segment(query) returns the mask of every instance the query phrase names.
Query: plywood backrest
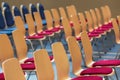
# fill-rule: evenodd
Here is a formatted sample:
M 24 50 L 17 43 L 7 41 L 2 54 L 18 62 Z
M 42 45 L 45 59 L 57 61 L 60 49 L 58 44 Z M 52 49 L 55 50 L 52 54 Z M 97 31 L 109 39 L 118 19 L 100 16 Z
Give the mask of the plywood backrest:
M 20 64 L 18 60 L 14 58 L 10 58 L 12 59 L 9 59 L 5 61 L 4 61 L 2 65 L 5 78 L 5 80 L 26 80 L 22 69 L 21 68 Z
M 12 32 L 12 35 L 16 49 L 18 59 L 21 60 L 27 57 L 27 45 L 25 40 L 24 35 L 20 30 L 16 30 Z
M 95 8 L 95 12 L 97 17 L 98 25 L 101 26 L 102 26 L 102 21 L 100 11 L 98 8 Z
M 27 14 L 25 15 L 26 17 L 26 21 L 28 25 L 28 31 L 29 35 L 34 35 L 35 33 L 35 24 L 33 19 L 32 14 Z
M 5 60 L 11 58 L 15 57 L 14 56 L 14 54 L 12 46 L 10 41 L 7 35 L 5 34 L 0 34 L 0 63 L 1 63 Z
M 92 50 L 92 46 L 87 33 L 88 32 L 84 31 L 81 33 L 81 39 L 84 52 L 85 56 L 86 67 L 87 65 L 89 68 L 89 65 L 92 61 L 92 55 L 93 51 Z
M 37 76 L 38 80 L 54 80 L 54 73 L 53 69 L 52 64 L 50 61 L 49 55 L 48 54 L 46 50 L 44 49 L 40 49 L 42 50 L 38 50 L 34 52 L 34 59 L 36 68 Z
M 42 20 L 40 15 L 39 12 L 34 12 L 34 16 L 37 28 L 37 31 L 38 33 L 42 31 L 43 29 Z
M 69 63 L 68 58 L 66 54 L 66 52 L 61 42 L 55 42 L 57 43 L 53 43 L 52 46 L 53 55 L 55 60 L 56 67 L 57 71 L 57 75 L 58 79 L 56 80 L 64 80 L 68 78 L 69 76 Z

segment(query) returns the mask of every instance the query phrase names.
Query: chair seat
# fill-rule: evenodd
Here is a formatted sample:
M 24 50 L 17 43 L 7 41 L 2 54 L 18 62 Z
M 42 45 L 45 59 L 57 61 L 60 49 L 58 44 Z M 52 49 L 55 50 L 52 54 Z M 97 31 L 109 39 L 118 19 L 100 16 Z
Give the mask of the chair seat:
M 25 38 L 32 39 L 41 39 L 45 37 L 42 35 L 34 35 L 32 36 L 28 36 Z
M 81 40 L 81 37 L 76 37 L 76 40 L 79 41 Z
M 6 80 L 4 78 L 4 74 L 2 73 L 0 73 L 0 80 Z
M 34 63 L 34 58 L 29 58 L 25 60 L 24 63 L 30 63 L 28 62 L 33 63 Z M 53 56 L 49 56 L 51 62 L 52 59 L 53 61 Z
M 88 33 L 95 34 L 101 34 L 105 32 L 103 31 L 98 31 L 94 30 Z
M 120 60 L 101 60 L 96 62 L 91 66 L 95 67 L 100 66 L 119 66 L 120 64 Z
M 98 74 L 102 75 L 111 74 L 112 72 L 112 68 L 106 67 L 97 67 L 93 68 L 89 68 L 84 70 L 79 74 L 82 75 L 94 75 Z
M 71 80 L 103 80 L 103 78 L 98 76 L 82 76 L 74 78 Z
M 43 31 L 39 33 L 37 34 L 39 35 L 52 35 L 54 33 L 52 32 Z
M 98 34 L 94 34 L 88 33 L 88 36 L 91 37 L 98 37 L 100 35 Z
M 54 29 L 46 30 L 44 31 L 46 32 L 57 32 L 61 29 L 59 28 L 52 28 Z
M 28 64 L 21 64 L 22 69 L 25 70 L 34 70 L 35 69 L 35 65 L 32 63 Z

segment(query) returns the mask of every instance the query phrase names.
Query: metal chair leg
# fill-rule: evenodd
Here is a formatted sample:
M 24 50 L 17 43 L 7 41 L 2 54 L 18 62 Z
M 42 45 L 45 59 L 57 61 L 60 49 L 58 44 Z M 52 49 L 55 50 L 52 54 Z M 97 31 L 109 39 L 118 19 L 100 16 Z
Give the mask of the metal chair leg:
M 31 47 L 34 52 L 35 49 L 33 47 L 33 42 L 32 44 L 31 40 L 27 39 L 28 43 L 29 42 Z
M 115 67 L 113 67 L 115 72 L 116 80 L 119 80 L 119 78 L 117 74 L 117 71 Z
M 38 40 L 40 41 L 41 48 L 44 49 L 43 41 L 42 40 Z

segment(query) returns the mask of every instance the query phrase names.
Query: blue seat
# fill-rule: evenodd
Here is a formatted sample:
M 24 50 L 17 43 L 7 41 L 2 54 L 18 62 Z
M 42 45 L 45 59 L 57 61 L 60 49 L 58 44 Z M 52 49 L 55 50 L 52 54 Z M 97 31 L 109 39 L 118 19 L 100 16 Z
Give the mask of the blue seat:
M 31 4 L 29 4 L 29 10 L 31 11 L 29 11 L 32 15 L 34 21 L 35 21 L 33 13 L 38 11 L 37 10 L 37 9 L 35 5 Z
M 1 10 L 0 11 L 0 29 L 5 29 L 6 25 L 5 24 L 4 18 Z
M 12 31 L 0 31 L 0 34 L 4 34 L 11 35 L 12 33 Z
M 44 8 L 42 4 L 38 3 L 37 4 L 37 8 L 40 14 L 42 19 L 45 19 L 44 10 Z
M 25 14 L 28 14 L 29 12 L 26 6 L 22 5 L 21 4 L 20 9 L 21 13 L 23 17 L 25 24 L 26 22 Z
M 21 16 L 21 14 L 19 8 L 15 6 L 12 6 L 12 11 L 14 16 Z
M 14 20 L 10 9 L 6 8 L 3 8 L 3 11 L 5 18 L 7 26 L 10 27 L 14 25 Z
M 2 2 L 1 6 L 2 4 L 2 8 L 7 7 L 5 8 L 10 9 L 10 7 L 8 3 L 6 2 Z

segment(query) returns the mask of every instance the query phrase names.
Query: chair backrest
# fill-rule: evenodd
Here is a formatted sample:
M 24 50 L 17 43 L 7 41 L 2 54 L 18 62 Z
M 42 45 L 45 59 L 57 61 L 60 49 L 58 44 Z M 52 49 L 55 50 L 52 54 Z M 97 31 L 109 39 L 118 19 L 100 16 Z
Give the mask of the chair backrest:
M 85 13 L 88 25 L 88 31 L 93 31 L 93 21 L 91 15 L 89 11 L 85 11 Z
M 78 13 L 79 18 L 82 26 L 82 31 L 86 31 L 87 29 L 87 22 L 86 21 L 83 13 Z
M 29 11 L 32 15 L 34 21 L 35 19 L 34 18 L 34 14 L 32 13 L 37 12 L 37 9 L 35 5 L 31 3 L 29 5 Z
M 44 6 L 42 4 L 38 3 L 37 4 L 37 10 L 38 10 L 40 14 L 42 19 L 45 19 L 44 8 Z
M 35 33 L 35 24 L 33 19 L 32 14 L 27 14 L 25 15 L 26 17 L 26 22 L 28 25 L 28 31 L 29 35 L 34 35 Z
M 37 75 L 38 80 L 54 80 L 54 73 L 53 69 L 52 64 L 50 61 L 47 51 L 44 49 L 40 49 L 42 50 L 38 50 L 34 52 L 34 60 L 36 69 Z
M 57 43 L 53 43 L 52 46 L 53 55 L 55 60 L 56 67 L 57 71 L 57 75 L 58 79 L 56 80 L 66 80 L 69 76 L 69 63 L 68 58 L 66 54 L 66 52 L 61 42 L 55 42 Z
M 22 31 L 25 36 L 26 31 L 24 26 L 24 22 L 21 17 L 22 16 L 15 16 L 14 20 L 15 22 L 16 28 L 21 31 Z
M 76 9 L 74 5 L 71 5 L 66 7 L 68 16 L 70 18 L 71 15 L 77 15 Z
M 118 25 L 120 26 L 120 15 L 117 16 Z
M 52 16 L 49 10 L 44 10 L 45 17 L 47 25 L 47 29 L 52 29 L 53 27 L 53 21 Z
M 6 27 L 6 25 L 4 17 L 2 13 L 2 10 L 0 10 L 0 29 L 5 29 Z
M 8 3 L 6 2 L 2 2 L 1 5 L 2 8 L 7 7 L 5 8 L 10 9 L 10 7 Z
M 21 60 L 27 57 L 27 45 L 25 40 L 24 35 L 20 30 L 16 30 L 12 32 L 12 35 L 16 49 L 18 59 Z
M 39 33 L 39 32 L 43 31 L 43 26 L 41 17 L 39 13 L 40 12 L 34 12 L 34 16 L 37 28 L 37 32 Z
M 93 28 L 95 29 L 99 26 L 96 24 L 98 24 L 96 15 L 94 9 L 90 9 L 91 17 L 92 15 L 93 24 Z
M 58 12 L 57 9 L 53 8 L 55 9 L 51 9 L 52 14 L 54 22 L 54 27 L 59 27 L 60 25 L 60 17 Z
M 21 14 L 19 8 L 15 6 L 12 6 L 12 13 L 14 17 L 17 16 L 21 16 Z
M 97 8 L 95 8 L 95 12 L 97 17 L 98 25 L 101 26 L 102 26 L 102 20 L 100 10 Z
M 105 7 L 101 7 L 101 9 L 103 20 L 104 24 L 107 24 L 108 23 L 107 18 L 106 11 Z
M 26 6 L 22 5 L 20 5 L 20 10 L 25 23 L 26 23 L 26 19 L 25 15 L 29 13 L 29 11 Z
M 14 21 L 11 10 L 7 8 L 4 7 L 3 10 L 3 14 L 5 18 L 7 26 L 10 27 L 14 25 Z
M 12 46 L 10 41 L 7 35 L 5 34 L 0 34 L 0 63 L 1 63 L 5 60 L 11 58 L 15 57 L 14 56 L 14 54 Z
M 108 21 L 109 22 L 110 21 L 112 16 L 110 7 L 107 5 L 105 5 L 106 12 L 107 16 L 106 14 Z
M 22 69 L 21 68 L 19 61 L 15 58 L 10 58 L 12 59 L 9 59 L 3 62 L 2 67 L 4 72 L 5 80 L 26 80 Z
M 66 12 L 65 11 L 63 7 L 60 7 L 59 10 L 61 18 L 67 18 Z
M 62 24 L 64 27 L 64 31 L 66 39 L 68 36 L 72 36 L 72 30 L 69 22 L 67 18 L 63 18 L 62 20 Z
M 71 55 L 72 63 L 72 70 L 75 75 L 80 75 L 79 72 L 81 69 L 82 59 L 81 52 L 79 44 L 73 36 L 71 36 L 67 38 L 68 47 Z
M 91 67 L 89 66 L 92 61 L 92 52 L 93 54 L 92 46 L 87 33 L 88 32 L 84 31 L 81 33 L 81 40 L 84 52 L 85 56 L 85 60 L 87 68 L 88 67 Z
M 115 18 L 112 18 L 112 22 L 113 28 L 115 35 L 116 44 L 120 39 L 120 33 L 118 25 Z
M 79 36 L 81 31 L 82 31 L 81 28 L 81 26 L 79 22 L 78 17 L 77 15 L 71 15 L 71 20 L 73 23 L 74 27 L 72 28 L 74 28 L 75 36 Z

